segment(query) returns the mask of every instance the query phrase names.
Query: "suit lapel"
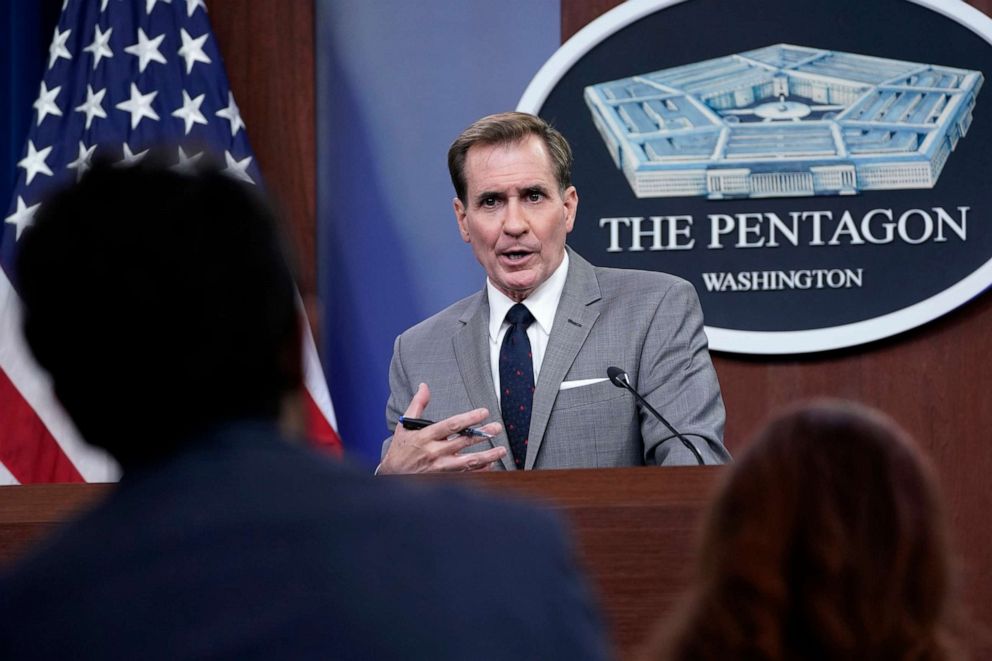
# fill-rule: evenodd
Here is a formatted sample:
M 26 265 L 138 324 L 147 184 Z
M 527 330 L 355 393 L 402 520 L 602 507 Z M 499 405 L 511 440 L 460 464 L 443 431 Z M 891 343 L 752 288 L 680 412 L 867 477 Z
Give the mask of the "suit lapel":
M 594 268 L 568 247 L 569 269 L 540 372 L 535 392 L 525 465 L 526 470 L 533 468 L 545 435 L 548 422 L 562 382 L 600 313 L 588 306 L 602 297 L 600 291 Z
M 487 408 L 490 413 L 490 417 L 502 423 L 500 408 L 492 381 L 488 334 L 489 312 L 488 298 L 485 289 L 479 294 L 476 304 L 468 307 L 459 320 L 464 326 L 453 336 L 453 349 L 460 373 L 470 401 L 473 408 Z M 505 433 L 501 432 L 490 441 L 494 447 L 503 446 L 507 451 L 502 460 L 505 470 L 514 470 L 511 450 Z

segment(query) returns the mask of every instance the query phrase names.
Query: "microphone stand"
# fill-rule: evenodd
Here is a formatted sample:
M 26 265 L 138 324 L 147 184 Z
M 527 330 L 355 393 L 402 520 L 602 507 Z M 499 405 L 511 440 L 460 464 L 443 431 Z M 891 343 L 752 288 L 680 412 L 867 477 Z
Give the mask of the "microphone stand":
M 627 390 L 657 419 L 662 422 L 664 426 L 688 448 L 693 455 L 700 466 L 706 465 L 701 455 L 694 445 L 679 432 L 630 385 L 627 373 L 620 369 L 615 367 L 608 368 L 608 375 L 612 383 L 617 386 Z

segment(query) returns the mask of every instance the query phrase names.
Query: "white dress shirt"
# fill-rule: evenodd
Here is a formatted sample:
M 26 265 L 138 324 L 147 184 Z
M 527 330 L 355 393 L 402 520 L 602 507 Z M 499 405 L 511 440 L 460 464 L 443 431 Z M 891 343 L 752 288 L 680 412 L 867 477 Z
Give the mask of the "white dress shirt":
M 522 302 L 536 319 L 528 328 L 527 333 L 531 346 L 534 380 L 536 385 L 559 303 L 566 280 L 569 260 L 566 252 L 560 265 L 545 282 L 540 285 Z M 502 341 L 510 326 L 505 317 L 510 308 L 516 303 L 496 288 L 487 277 L 487 290 L 490 311 L 489 326 L 490 356 L 493 382 L 498 400 L 500 399 L 499 358 Z

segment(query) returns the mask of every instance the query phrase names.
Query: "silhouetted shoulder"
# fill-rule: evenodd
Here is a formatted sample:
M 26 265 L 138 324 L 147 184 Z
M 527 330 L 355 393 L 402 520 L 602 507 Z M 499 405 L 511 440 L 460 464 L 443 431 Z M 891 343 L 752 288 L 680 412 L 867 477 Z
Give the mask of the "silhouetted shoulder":
M 198 443 L 151 471 L 129 473 L 107 500 L 56 537 L 15 572 L 0 580 L 0 658 L 175 658 L 176 654 L 232 658 L 519 659 L 592 659 L 605 657 L 599 617 L 576 567 L 570 545 L 552 513 L 450 487 L 438 487 L 396 478 L 374 478 L 247 426 Z

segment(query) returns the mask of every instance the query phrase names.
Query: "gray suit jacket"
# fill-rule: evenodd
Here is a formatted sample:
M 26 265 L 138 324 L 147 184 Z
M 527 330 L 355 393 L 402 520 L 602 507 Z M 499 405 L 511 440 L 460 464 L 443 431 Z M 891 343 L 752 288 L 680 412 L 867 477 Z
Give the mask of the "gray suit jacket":
M 674 427 L 695 444 L 707 464 L 723 463 L 730 458 L 722 443 L 725 414 L 717 378 L 709 356 L 700 305 L 694 287 L 682 279 L 663 273 L 595 267 L 569 249 L 568 274 L 536 386 L 525 469 L 696 464 L 693 455 L 659 422 L 638 406 L 631 394 L 606 381 L 570 388 L 568 382 L 604 378 L 609 365 L 627 370 L 631 383 Z M 423 416 L 437 420 L 478 407 L 488 408 L 491 420 L 502 421 L 491 373 L 488 332 L 489 300 L 484 290 L 458 302 L 401 334 L 395 342 L 389 377 L 391 392 L 386 411 L 388 428 L 393 429 L 421 381 L 431 388 L 431 401 Z M 507 470 L 515 470 L 505 432 L 471 448 L 467 452 L 502 444 L 508 451 L 501 464 Z M 383 444 L 383 456 L 392 438 Z

